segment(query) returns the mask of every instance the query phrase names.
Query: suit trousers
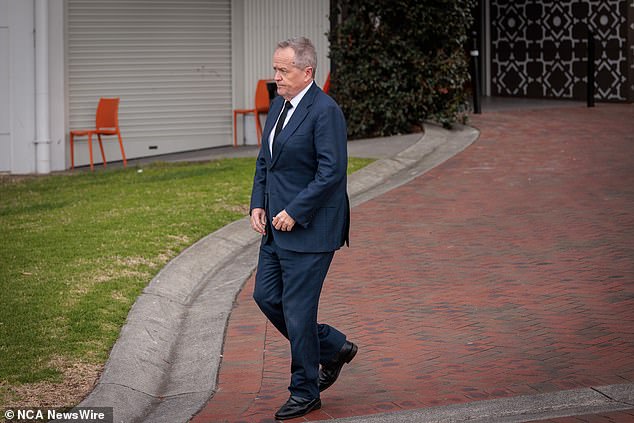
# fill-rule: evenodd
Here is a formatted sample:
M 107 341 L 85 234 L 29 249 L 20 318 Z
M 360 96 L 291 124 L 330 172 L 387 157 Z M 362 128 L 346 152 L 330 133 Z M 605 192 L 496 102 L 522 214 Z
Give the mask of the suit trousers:
M 278 331 L 289 340 L 291 351 L 291 382 L 289 388 L 291 395 L 312 399 L 319 397 L 318 375 L 319 365 L 330 362 L 342 348 L 346 340 L 346 336 L 335 328 L 325 324 L 318 324 L 317 319 L 319 299 L 325 278 L 335 251 L 323 253 L 301 253 L 282 249 L 277 245 L 273 236 L 269 236 L 261 245 L 253 297 L 261 310 Z

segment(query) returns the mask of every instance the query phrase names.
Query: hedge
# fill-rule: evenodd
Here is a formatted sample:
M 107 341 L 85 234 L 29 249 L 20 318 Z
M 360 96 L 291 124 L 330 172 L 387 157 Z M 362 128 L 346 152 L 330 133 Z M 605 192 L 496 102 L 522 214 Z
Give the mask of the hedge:
M 350 139 L 413 132 L 421 129 L 424 121 L 430 119 L 438 122 L 447 127 L 464 117 L 468 95 L 465 87 L 469 80 L 467 37 L 473 21 L 471 13 L 475 0 L 422 0 L 418 1 L 396 0 L 331 0 L 331 21 L 336 22 L 328 34 L 333 72 L 331 76 L 331 93 L 342 107 L 347 119 Z

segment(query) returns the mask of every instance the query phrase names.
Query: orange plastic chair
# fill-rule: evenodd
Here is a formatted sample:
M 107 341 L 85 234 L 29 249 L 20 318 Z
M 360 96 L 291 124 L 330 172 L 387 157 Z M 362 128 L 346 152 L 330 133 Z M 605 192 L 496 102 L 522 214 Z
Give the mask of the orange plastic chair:
M 328 94 L 330 87 L 331 83 L 330 82 L 330 71 L 327 75 L 327 77 L 322 90 L 323 90 L 324 93 Z
M 96 122 L 95 129 L 90 129 L 70 130 L 70 137 L 71 161 L 71 169 L 74 169 L 74 137 L 87 136 L 90 160 L 90 169 L 94 170 L 92 146 L 92 137 L 95 133 L 97 135 L 104 167 L 106 167 L 106 161 L 101 135 L 117 135 L 122 155 L 124 168 L 127 166 L 127 162 L 121 136 L 118 119 L 119 98 L 100 98 L 97 109 L 96 116 Z
M 260 113 L 267 113 L 269 109 L 270 103 L 269 90 L 268 92 L 267 84 L 270 80 L 259 80 L 256 87 L 255 100 L 255 107 L 252 109 L 234 109 L 233 112 L 234 136 L 234 147 L 237 147 L 237 115 L 240 114 L 245 115 L 253 113 L 255 117 L 255 122 L 258 146 L 262 145 L 261 144 L 262 128 L 260 123 L 259 116 Z

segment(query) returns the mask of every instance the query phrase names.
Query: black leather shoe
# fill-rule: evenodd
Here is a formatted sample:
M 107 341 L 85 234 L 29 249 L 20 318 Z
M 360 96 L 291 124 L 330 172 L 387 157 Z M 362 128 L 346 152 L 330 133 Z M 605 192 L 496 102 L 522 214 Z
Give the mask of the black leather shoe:
M 285 420 L 303 416 L 314 410 L 321 409 L 321 402 L 319 398 L 314 399 L 313 400 L 291 395 L 287 402 L 276 412 L 275 417 L 278 420 Z
M 341 350 L 329 364 L 322 365 L 319 374 L 319 388 L 320 392 L 328 388 L 333 384 L 334 384 L 338 377 L 344 364 L 349 363 L 354 358 L 357 353 L 358 348 L 353 342 L 346 341 Z

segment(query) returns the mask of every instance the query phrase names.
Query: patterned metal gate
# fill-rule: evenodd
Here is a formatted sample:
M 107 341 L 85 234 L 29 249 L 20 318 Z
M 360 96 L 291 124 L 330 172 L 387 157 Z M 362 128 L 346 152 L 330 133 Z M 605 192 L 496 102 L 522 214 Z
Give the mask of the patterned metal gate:
M 491 0 L 491 78 L 493 95 L 544 98 L 576 99 L 581 100 L 586 99 L 588 27 L 594 32 L 596 43 L 596 89 L 595 98 L 599 100 L 626 101 L 630 96 L 628 78 L 628 56 L 630 47 L 628 41 L 628 3 L 623 0 L 588 0 L 584 1 L 568 0 L 555 1 L 549 0 Z

